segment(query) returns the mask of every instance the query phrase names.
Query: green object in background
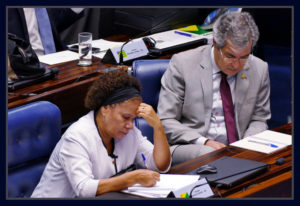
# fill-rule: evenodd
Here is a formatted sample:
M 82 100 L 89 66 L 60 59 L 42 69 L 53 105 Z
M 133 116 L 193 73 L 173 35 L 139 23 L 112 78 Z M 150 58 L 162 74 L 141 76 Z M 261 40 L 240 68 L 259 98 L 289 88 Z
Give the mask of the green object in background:
M 210 30 L 204 30 L 200 27 L 202 26 L 196 25 L 192 25 L 184 27 L 177 29 L 178 30 L 183 31 L 196 34 L 204 34 L 212 31 Z

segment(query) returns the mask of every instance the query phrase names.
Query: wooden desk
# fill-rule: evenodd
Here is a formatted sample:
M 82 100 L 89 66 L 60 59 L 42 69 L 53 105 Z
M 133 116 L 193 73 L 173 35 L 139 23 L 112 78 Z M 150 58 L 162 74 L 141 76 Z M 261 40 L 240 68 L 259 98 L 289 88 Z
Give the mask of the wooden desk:
M 91 66 L 83 67 L 77 65 L 78 60 L 68 62 L 55 65 L 48 66 L 45 68 L 58 67 L 59 71 L 56 79 L 49 80 L 21 89 L 19 89 L 8 95 L 8 109 L 37 101 L 49 101 L 55 104 L 60 108 L 62 115 L 62 124 L 70 123 L 76 120 L 88 112 L 88 111 L 84 106 L 84 100 L 86 93 L 93 82 L 102 74 L 101 70 L 107 67 L 116 67 L 116 65 L 105 64 L 101 62 L 101 59 L 93 57 L 92 59 L 93 63 Z M 129 37 L 122 35 L 108 37 L 107 40 L 114 41 L 126 41 Z M 20 95 L 32 94 L 36 94 L 33 96 L 25 97 Z M 127 68 L 126 66 L 121 68 Z
M 223 156 L 230 156 L 263 162 L 271 164 L 281 157 L 285 157 L 286 161 L 283 165 L 272 165 L 268 171 L 234 187 L 229 189 L 219 189 L 222 198 L 268 198 L 272 199 L 276 198 L 285 199 L 293 197 L 292 184 L 292 146 L 271 154 L 265 154 L 230 146 L 194 159 L 172 167 L 169 172 L 172 174 L 185 174 L 201 166 L 209 163 Z M 119 192 L 112 192 L 96 197 L 103 199 L 135 199 L 139 197 Z M 288 134 L 292 134 L 292 124 L 288 124 L 273 130 Z M 215 188 L 212 188 L 216 195 L 218 193 Z
M 170 169 L 169 173 L 178 174 L 182 174 L 187 173 L 201 166 L 209 163 L 224 156 L 230 156 L 239 158 L 243 158 L 256 161 L 263 162 L 270 164 L 274 163 L 278 158 L 283 157 L 287 160 L 283 165 L 272 165 L 268 171 L 256 177 L 234 187 L 229 189 L 218 189 L 222 197 L 232 198 L 253 197 L 275 198 L 280 197 L 291 198 L 293 194 L 292 191 L 292 146 L 288 146 L 287 148 L 271 154 L 265 154 L 249 150 L 247 150 L 235 147 L 229 146 L 186 162 L 175 166 Z M 283 126 L 274 130 L 287 134 L 291 134 L 292 124 L 288 124 Z M 215 188 L 213 188 L 214 192 L 218 193 Z
M 19 94 L 26 94 L 33 93 L 37 95 L 26 97 L 10 94 L 8 96 L 8 109 L 36 101 L 43 101 L 41 100 L 49 101 L 57 105 L 60 109 L 62 113 L 62 122 L 63 124 L 71 122 L 77 119 L 89 111 L 84 108 L 84 101 L 85 95 L 90 85 L 102 74 L 101 69 L 113 65 L 104 65 L 99 58 L 93 58 L 93 65 L 86 67 L 81 67 L 77 65 L 77 60 L 56 65 L 51 66 L 51 68 L 55 66 L 59 68 L 59 72 L 56 79 L 49 80 L 21 89 L 14 91 L 14 93 Z
M 93 82 L 102 74 L 101 70 L 107 67 L 119 67 L 115 65 L 107 64 L 102 63 L 101 59 L 93 57 L 93 65 L 86 67 L 81 67 L 77 65 L 78 60 L 50 66 L 47 67 L 58 67 L 59 71 L 57 78 L 43 82 L 21 89 L 19 89 L 8 95 L 8 109 L 30 103 L 36 101 L 49 101 L 55 104 L 60 108 L 62 115 L 62 123 L 65 124 L 72 123 L 89 111 L 84 106 L 84 100 L 86 93 Z M 126 41 L 129 37 L 122 35 L 108 37 L 107 40 L 114 41 Z M 158 59 L 172 58 L 171 57 L 174 53 L 182 50 L 178 49 L 170 53 L 166 53 Z M 183 50 L 190 49 L 199 46 L 198 43 L 194 45 L 190 45 L 189 48 L 183 47 Z M 35 94 L 35 95 L 26 97 L 25 94 Z M 127 69 L 129 66 L 124 66 L 120 69 Z

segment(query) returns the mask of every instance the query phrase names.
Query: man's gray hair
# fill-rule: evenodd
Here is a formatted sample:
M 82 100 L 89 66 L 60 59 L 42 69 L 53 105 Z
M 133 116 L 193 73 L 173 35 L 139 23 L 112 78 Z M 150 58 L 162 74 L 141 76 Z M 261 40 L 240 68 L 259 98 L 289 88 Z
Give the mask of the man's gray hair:
M 259 33 L 258 28 L 252 16 L 247 12 L 231 12 L 221 15 L 216 22 L 213 27 L 213 35 L 218 49 L 225 47 L 226 39 L 228 38 L 237 46 L 242 48 L 248 45 L 252 38 L 252 49 L 256 44 L 259 37 Z

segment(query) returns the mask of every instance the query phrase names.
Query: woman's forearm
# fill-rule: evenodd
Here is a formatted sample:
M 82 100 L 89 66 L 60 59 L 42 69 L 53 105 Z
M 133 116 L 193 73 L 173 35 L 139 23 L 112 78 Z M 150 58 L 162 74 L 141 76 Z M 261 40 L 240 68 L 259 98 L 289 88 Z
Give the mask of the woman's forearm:
M 154 140 L 154 150 L 153 152 L 154 160 L 158 169 L 162 171 L 166 170 L 168 168 L 171 158 L 169 145 L 167 139 L 165 135 L 164 129 L 161 123 L 155 127 L 153 128 L 154 132 L 153 136 Z
M 140 169 L 139 170 L 135 170 L 130 172 L 128 172 L 119 176 L 109 178 L 101 179 L 98 184 L 96 195 L 100 195 L 108 192 L 119 191 L 138 183 L 144 186 L 150 186 L 148 187 L 155 185 L 158 180 L 159 182 L 159 173 L 150 170 Z

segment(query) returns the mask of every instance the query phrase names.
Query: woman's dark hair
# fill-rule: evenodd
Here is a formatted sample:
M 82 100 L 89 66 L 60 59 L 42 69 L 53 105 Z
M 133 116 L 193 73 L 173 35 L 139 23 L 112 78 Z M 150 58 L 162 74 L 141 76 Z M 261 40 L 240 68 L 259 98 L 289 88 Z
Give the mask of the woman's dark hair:
M 105 100 L 115 91 L 118 89 L 126 87 L 132 87 L 136 88 L 140 93 L 141 91 L 141 87 L 139 81 L 135 78 L 129 75 L 126 71 L 120 70 L 115 70 L 117 71 L 112 71 L 104 74 L 97 79 L 92 85 L 89 89 L 85 98 L 85 107 L 89 109 L 90 110 L 95 110 L 99 109 L 103 102 Z

